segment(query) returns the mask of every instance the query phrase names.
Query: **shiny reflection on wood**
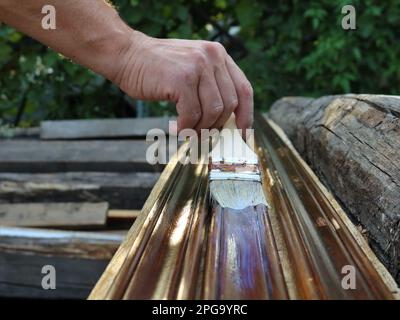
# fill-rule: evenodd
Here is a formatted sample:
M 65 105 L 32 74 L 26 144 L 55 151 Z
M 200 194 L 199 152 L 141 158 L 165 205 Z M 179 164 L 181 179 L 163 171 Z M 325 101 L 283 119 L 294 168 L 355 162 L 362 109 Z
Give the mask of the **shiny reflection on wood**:
M 212 210 L 212 228 L 209 235 L 210 239 L 208 246 L 209 250 L 207 258 L 212 263 L 208 263 L 205 272 L 206 277 L 203 298 L 208 299 L 287 299 L 288 295 L 278 257 L 267 212 L 267 208 L 264 204 L 253 207 L 249 207 L 242 210 L 236 210 L 215 205 Z
M 271 206 L 267 209 L 264 205 L 237 210 L 222 208 L 210 201 L 208 195 L 208 168 L 203 159 L 199 164 L 182 165 L 180 160 L 188 158 L 184 145 L 166 167 L 145 204 L 138 218 L 89 297 L 91 299 L 328 299 L 390 299 L 394 290 L 386 270 L 378 268 L 371 253 L 367 256 L 365 246 L 355 230 L 338 211 L 338 207 L 328 195 L 307 166 L 271 124 L 257 115 L 256 122 L 256 137 L 265 193 Z M 356 290 L 344 290 L 341 285 L 342 269 L 346 265 L 352 265 L 357 269 Z M 276 240 L 279 236 L 279 248 Z

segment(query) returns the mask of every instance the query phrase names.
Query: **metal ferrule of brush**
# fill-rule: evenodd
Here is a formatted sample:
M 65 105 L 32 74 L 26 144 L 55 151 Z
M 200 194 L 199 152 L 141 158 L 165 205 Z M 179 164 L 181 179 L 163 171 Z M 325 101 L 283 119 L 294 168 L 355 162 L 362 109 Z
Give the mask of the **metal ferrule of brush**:
M 211 163 L 209 167 L 210 171 L 209 176 L 211 181 L 218 180 L 235 180 L 250 181 L 261 182 L 261 175 L 257 164 L 250 164 L 242 163 L 244 164 L 224 163 Z

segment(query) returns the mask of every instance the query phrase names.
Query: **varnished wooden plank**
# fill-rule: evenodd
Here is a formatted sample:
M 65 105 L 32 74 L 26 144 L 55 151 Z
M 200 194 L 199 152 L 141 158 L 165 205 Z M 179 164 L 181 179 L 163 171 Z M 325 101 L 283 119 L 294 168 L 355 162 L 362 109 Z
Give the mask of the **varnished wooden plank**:
M 322 183 L 311 168 L 307 164 L 295 148 L 282 129 L 274 121 L 269 118 L 266 118 L 268 122 L 275 131 L 290 149 L 296 159 L 301 162 L 304 168 L 314 182 L 317 184 L 320 191 L 325 196 L 332 206 L 340 219 L 345 225 L 348 230 L 352 235 L 360 248 L 368 258 L 368 259 L 379 274 L 382 280 L 393 294 L 396 299 L 400 299 L 400 290 L 394 279 L 377 257 L 360 231 L 349 218 L 333 195 Z
M 6 226 L 25 227 L 72 227 L 76 228 L 80 227 L 103 226 L 106 224 L 108 206 L 108 202 L 94 203 L 35 203 L 13 204 L 0 204 L 0 225 Z
M 182 147 L 167 165 L 153 189 L 149 197 L 143 207 L 141 213 L 132 226 L 124 241 L 121 245 L 103 274 L 90 294 L 89 299 L 119 299 L 123 296 L 133 271 L 135 271 L 129 266 L 132 262 L 136 263 L 140 257 L 135 253 L 143 249 L 149 236 L 152 232 L 160 214 L 162 209 L 162 205 L 167 199 L 171 184 L 176 183 L 181 173 L 179 164 L 177 167 L 178 161 L 186 156 Z M 190 265 L 197 268 L 199 264 L 193 264 L 192 259 Z M 200 229 L 198 235 L 202 234 Z M 173 207 L 170 211 L 173 212 Z M 179 189 L 182 191 L 186 189 Z
M 41 139 L 77 139 L 100 138 L 134 137 L 145 137 L 150 129 L 160 129 L 168 133 L 169 125 L 169 121 L 174 119 L 167 117 L 150 117 L 152 118 L 108 119 L 78 120 L 46 121 L 41 121 L 40 134 Z
M 153 166 L 148 163 L 146 159 L 146 152 L 149 144 L 144 141 L 128 140 L 60 141 L 43 141 L 32 139 L 23 139 L 19 140 L 0 140 L 0 172 L 47 172 L 70 171 L 86 171 L 121 172 L 154 171 L 162 168 L 159 166 Z M 159 152 L 166 152 L 164 149 Z
M 263 205 L 236 210 L 228 208 L 223 208 L 214 204 L 212 211 L 212 227 L 210 231 L 205 270 L 205 282 L 203 286 L 203 299 L 227 299 L 231 300 L 248 299 L 288 299 L 288 294 L 281 267 L 273 234 L 268 215 L 268 208 Z
M 300 297 L 316 299 L 393 299 L 393 294 L 383 281 L 371 262 L 359 246 L 355 245 L 356 241 L 317 184 L 304 168 L 304 162 L 299 161 L 285 142 L 260 115 L 256 122 L 256 130 L 264 132 L 257 137 L 265 164 L 271 170 L 274 183 L 270 191 L 273 206 L 282 210 L 280 217 L 288 249 L 291 261 L 293 265 Z M 352 290 L 345 290 L 342 285 L 342 266 L 353 266 L 357 273 L 356 288 Z M 312 285 L 305 280 L 310 278 L 314 280 Z
M 266 123 L 257 123 L 256 136 L 259 145 L 257 149 L 263 172 L 263 186 L 270 205 L 268 211 L 255 208 L 234 212 L 230 209 L 212 212 L 213 205 L 208 202 L 208 167 L 204 163 L 183 165 L 177 160 L 183 160 L 188 156 L 182 150 L 168 165 L 155 186 L 140 215 L 89 297 L 89 299 L 193 299 L 197 298 L 220 299 L 284 299 L 288 297 L 304 299 L 351 299 L 370 298 L 391 299 L 394 295 L 377 274 L 375 267 L 363 253 L 330 202 L 307 172 L 282 139 Z M 341 286 L 341 267 L 344 263 L 357 267 L 357 290 L 347 291 Z M 274 223 L 270 221 L 269 210 L 273 211 Z M 281 268 L 281 258 L 289 272 Z M 278 250 L 288 250 L 283 256 Z M 276 236 L 280 238 L 278 247 L 275 240 Z
M 277 255 L 273 250 L 273 234 L 266 236 L 268 218 L 265 211 L 255 212 L 233 212 L 229 219 L 222 218 L 223 228 L 213 229 L 216 214 L 208 212 L 207 196 L 208 184 L 208 166 L 201 161 L 198 165 L 182 165 L 177 162 L 178 156 L 169 164 L 145 205 L 141 214 L 90 296 L 91 299 L 182 299 L 205 298 L 209 299 L 250 298 L 266 299 L 287 297 Z M 205 240 L 215 234 L 218 236 L 215 243 Z M 249 267 L 247 257 L 253 257 L 254 264 Z M 236 231 L 234 235 L 227 228 L 230 224 Z M 240 254 L 232 259 L 235 250 Z M 256 234 L 261 239 L 253 239 Z M 234 239 L 238 240 L 235 248 Z M 230 253 L 225 252 L 229 247 Z M 246 281 L 250 277 L 253 281 Z

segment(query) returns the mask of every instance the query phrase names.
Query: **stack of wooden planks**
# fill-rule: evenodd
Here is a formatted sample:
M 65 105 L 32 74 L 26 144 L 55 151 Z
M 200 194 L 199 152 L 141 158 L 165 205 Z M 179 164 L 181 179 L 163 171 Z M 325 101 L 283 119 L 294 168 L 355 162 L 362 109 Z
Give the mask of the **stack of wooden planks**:
M 163 168 L 149 165 L 145 158 L 147 145 L 144 139 L 148 130 L 155 128 L 168 129 L 168 118 L 148 118 L 148 119 L 48 121 L 42 123 L 40 127 L 28 132 L 15 129 L 14 137 L 0 138 L 0 297 L 71 298 L 86 298 L 137 216 Z M 56 290 L 44 290 L 41 284 L 43 277 L 42 268 L 47 265 L 54 266 L 57 275 Z

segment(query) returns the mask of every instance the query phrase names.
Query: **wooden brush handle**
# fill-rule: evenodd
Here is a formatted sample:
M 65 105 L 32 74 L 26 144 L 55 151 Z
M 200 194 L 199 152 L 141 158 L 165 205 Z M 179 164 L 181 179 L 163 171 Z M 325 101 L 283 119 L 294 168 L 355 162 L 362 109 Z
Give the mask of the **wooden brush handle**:
M 238 130 L 234 113 L 233 112 L 226 122 L 223 127 L 223 129 L 236 130 Z M 243 140 L 248 146 L 249 147 L 255 152 L 255 146 L 254 135 L 252 134 L 248 136 L 246 140 L 244 138 Z
M 238 129 L 237 127 L 234 113 L 233 112 L 226 122 L 223 127 L 223 129 L 237 130 Z

